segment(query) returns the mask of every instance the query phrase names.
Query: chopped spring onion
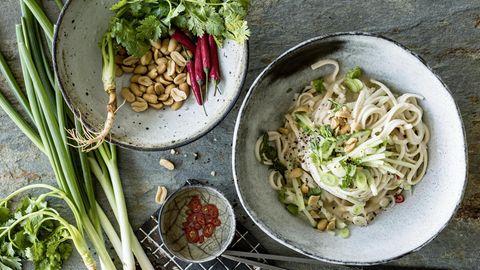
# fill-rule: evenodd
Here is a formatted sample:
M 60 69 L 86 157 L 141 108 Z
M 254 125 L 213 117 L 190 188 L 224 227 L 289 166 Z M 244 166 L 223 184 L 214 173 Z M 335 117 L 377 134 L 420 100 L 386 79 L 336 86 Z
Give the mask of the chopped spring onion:
M 351 213 L 355 215 L 359 215 L 363 213 L 364 211 L 364 206 L 360 204 L 355 204 L 357 205 L 352 206 L 351 211 Z
M 318 224 L 317 223 L 313 218 L 309 212 L 305 209 L 303 209 L 302 212 L 307 218 L 313 228 L 314 227 Z
M 360 67 L 357 66 L 347 72 L 346 77 L 349 78 L 354 79 L 358 78 L 362 75 L 362 71 Z
M 320 176 L 320 180 L 324 183 L 329 186 L 337 186 L 339 182 L 338 178 L 332 174 L 328 173 L 325 173 Z
M 355 184 L 358 188 L 362 190 L 366 190 L 368 189 L 367 176 L 360 170 L 356 173 L 355 177 L 355 181 L 354 179 Z
M 360 91 L 363 87 L 364 86 L 363 82 L 358 79 L 355 79 L 347 78 L 343 81 L 343 85 L 349 89 L 351 91 L 356 93 Z
M 343 238 L 348 238 L 350 234 L 350 232 L 348 228 L 343 228 L 339 230 L 338 231 L 338 235 Z
M 301 191 L 299 187 L 299 183 L 297 179 L 295 178 L 292 179 L 292 184 L 295 192 L 296 198 L 296 205 L 298 206 L 298 210 L 301 211 L 302 211 L 305 209 L 305 205 L 302 192 Z

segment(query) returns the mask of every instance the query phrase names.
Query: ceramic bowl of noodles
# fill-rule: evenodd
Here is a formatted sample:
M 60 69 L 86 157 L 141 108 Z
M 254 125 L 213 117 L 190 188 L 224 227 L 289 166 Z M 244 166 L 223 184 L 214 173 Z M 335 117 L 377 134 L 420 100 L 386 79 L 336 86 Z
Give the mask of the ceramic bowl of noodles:
M 236 188 L 243 207 L 258 226 L 276 241 L 300 253 L 322 261 L 340 264 L 368 265 L 386 262 L 422 248 L 445 228 L 461 202 L 466 181 L 466 148 L 463 124 L 456 104 L 446 85 L 419 56 L 396 42 L 380 36 L 366 33 L 337 33 L 307 40 L 287 51 L 266 67 L 253 83 L 243 103 L 236 123 L 233 148 L 233 168 Z

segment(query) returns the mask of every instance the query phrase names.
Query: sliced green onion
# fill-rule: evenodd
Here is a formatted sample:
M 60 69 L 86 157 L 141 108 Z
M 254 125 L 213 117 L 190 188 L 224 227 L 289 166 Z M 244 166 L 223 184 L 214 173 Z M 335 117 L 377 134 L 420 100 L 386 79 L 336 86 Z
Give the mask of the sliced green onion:
M 348 238 L 350 234 L 350 232 L 348 228 L 345 228 L 338 230 L 338 235 L 343 238 Z
M 337 186 L 339 182 L 338 178 L 332 174 L 328 173 L 325 173 L 320 176 L 320 181 L 321 181 L 327 185 L 330 186 Z
M 367 176 L 361 171 L 357 171 L 356 175 L 355 176 L 355 184 L 359 189 L 363 190 L 367 190 L 369 187 L 368 188 Z
M 296 203 L 298 207 L 298 210 L 301 211 L 304 209 L 305 209 L 305 205 L 302 192 L 301 191 L 299 187 L 299 183 L 297 179 L 295 178 L 292 179 L 293 188 L 295 192 L 296 198 Z
M 363 88 L 364 84 L 359 79 L 355 79 L 347 78 L 343 81 L 344 86 L 348 88 L 351 91 L 356 93 L 360 91 Z
M 363 213 L 364 211 L 364 206 L 360 204 L 355 204 L 357 205 L 352 206 L 351 211 L 351 213 L 355 215 L 359 215 Z
M 355 79 L 360 77 L 362 75 L 362 71 L 360 67 L 357 66 L 347 72 L 346 77 L 351 79 Z

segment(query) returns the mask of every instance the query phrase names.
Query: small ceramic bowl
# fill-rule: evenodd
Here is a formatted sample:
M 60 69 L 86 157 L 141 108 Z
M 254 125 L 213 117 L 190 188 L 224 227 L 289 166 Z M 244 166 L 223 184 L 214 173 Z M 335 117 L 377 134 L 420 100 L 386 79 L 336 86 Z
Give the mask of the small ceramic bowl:
M 174 148 L 191 142 L 199 138 L 211 130 L 224 119 L 227 114 L 233 107 L 240 93 L 247 72 L 248 52 L 248 43 L 242 44 L 227 40 L 219 52 L 219 59 L 222 79 L 219 86 L 222 91 L 222 95 L 213 96 L 213 87 L 210 87 L 208 99 L 205 104 L 208 116 L 204 113 L 203 108 L 196 103 L 193 93 L 179 110 L 173 111 L 168 108 L 157 110 L 151 108 L 141 113 L 135 113 L 127 102 L 118 110 L 113 128 L 108 139 L 117 144 L 129 148 L 141 150 L 164 150 Z M 104 90 L 101 78 L 102 64 L 101 50 L 98 45 L 112 15 L 110 8 L 117 0 L 94 1 L 77 1 L 69 0 L 66 4 L 58 20 L 55 31 L 53 51 L 55 72 L 65 99 L 68 105 L 78 118 L 80 116 L 89 131 L 97 131 L 102 128 L 106 117 L 106 106 L 108 98 Z M 119 107 L 124 101 L 120 94 L 121 88 L 129 86 L 129 76 L 123 76 L 122 80 L 117 78 L 117 94 Z
M 227 199 L 217 190 L 206 186 L 186 186 L 171 194 L 164 203 L 159 214 L 159 228 L 161 238 L 167 249 L 175 256 L 187 262 L 198 263 L 209 261 L 221 255 L 227 248 L 233 239 L 235 232 L 235 216 L 232 207 Z M 205 237 L 203 243 L 189 243 L 183 229 L 183 223 L 187 221 L 188 213 L 189 209 L 188 204 L 194 196 L 199 196 L 202 205 L 211 204 L 215 205 L 218 209 L 221 224 L 217 227 L 211 237 Z
M 366 33 L 337 33 L 307 40 L 284 53 L 263 70 L 251 87 L 243 103 L 236 124 L 233 148 L 233 168 L 236 187 L 242 204 L 250 216 L 261 229 L 274 239 L 288 247 L 308 256 L 331 263 L 365 265 L 385 262 L 419 249 L 432 240 L 447 224 L 454 214 L 461 201 L 466 181 L 467 154 L 463 124 L 456 104 L 445 84 L 419 56 L 397 43 L 384 37 Z M 319 60 L 329 58 L 338 60 L 342 72 L 359 65 L 367 76 L 383 82 L 397 93 L 407 92 L 417 94 L 426 98 L 420 102 L 424 112 L 424 119 L 431 132 L 431 139 L 428 145 L 429 157 L 427 172 L 423 180 L 413 188 L 413 194 L 404 202 L 382 213 L 367 227 L 350 226 L 351 231 L 350 238 L 344 239 L 316 231 L 304 220 L 291 216 L 278 201 L 276 192 L 268 184 L 269 169 L 257 162 L 254 153 L 255 142 L 262 132 L 278 128 L 284 122 L 284 114 L 291 105 L 295 91 L 286 91 L 290 88 L 298 90 L 311 81 L 329 73 L 328 67 L 318 70 L 311 70 L 310 65 Z

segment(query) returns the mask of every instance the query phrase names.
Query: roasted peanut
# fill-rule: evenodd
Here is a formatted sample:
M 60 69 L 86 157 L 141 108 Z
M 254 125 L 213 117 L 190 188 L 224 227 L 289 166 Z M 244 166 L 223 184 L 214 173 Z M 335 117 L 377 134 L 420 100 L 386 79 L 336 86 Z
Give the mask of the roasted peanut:
M 181 72 L 182 74 L 185 69 L 185 66 L 182 66 L 176 65 L 175 69 L 176 73 L 180 74 Z
M 172 76 L 175 74 L 176 70 L 175 71 L 176 63 L 172 60 L 170 60 L 167 65 L 167 69 L 166 74 L 171 77 Z
M 187 83 L 183 82 L 185 83 L 181 83 L 178 88 L 183 91 L 187 93 L 191 92 L 190 91 L 190 88 Z
M 136 101 L 132 103 L 131 104 L 132 110 L 136 112 L 141 112 L 145 111 L 148 107 L 148 106 L 147 102 L 143 101 Z
M 154 79 L 158 76 L 158 71 L 155 69 L 150 70 L 147 74 L 147 76 L 153 80 Z
M 139 66 L 136 66 L 133 72 L 135 73 L 133 74 L 143 74 L 147 73 L 148 70 L 146 66 L 142 65 L 137 65 Z
M 333 220 L 329 221 L 327 227 L 326 225 L 326 229 L 330 231 L 335 229 L 336 227 L 336 222 L 334 218 Z
M 135 96 L 142 96 L 143 94 L 143 93 L 140 89 L 139 85 L 136 83 L 131 83 L 130 86 L 130 88 L 132 92 Z
M 173 83 L 173 78 L 167 74 L 165 73 L 164 72 L 163 78 L 171 83 L 172 81 Z
M 346 152 L 350 152 L 355 148 L 356 144 L 354 143 L 350 144 L 349 144 L 344 147 L 344 151 Z
M 158 100 L 163 102 L 169 99 L 170 95 L 165 93 L 163 94 L 161 94 L 158 98 Z
M 130 78 L 130 82 L 138 83 L 136 82 L 138 82 L 138 78 L 142 76 L 138 74 L 136 74 L 134 75 Z
M 155 40 L 157 41 L 152 41 L 151 43 L 152 47 L 153 47 L 158 50 L 159 49 L 161 48 L 161 41 L 159 40 Z
M 339 125 L 339 122 L 337 118 L 335 117 L 333 117 L 330 122 L 330 126 L 332 129 L 336 129 Z
M 150 64 L 147 66 L 149 73 L 152 69 L 153 70 L 157 68 L 157 65 L 154 63 Z
M 115 71 L 116 78 L 117 77 L 119 77 L 123 75 L 123 71 L 121 67 L 117 65 Z
M 297 178 L 303 175 L 303 170 L 300 168 L 296 168 L 294 169 L 287 175 L 291 178 Z
M 143 99 L 149 103 L 158 103 L 157 96 L 154 94 L 144 94 L 143 97 Z
M 175 51 L 176 47 L 177 49 L 178 43 L 176 40 L 172 38 L 173 39 L 170 39 L 168 44 L 167 51 L 171 53 L 171 52 Z
M 155 62 L 158 66 L 159 65 L 162 63 L 167 64 L 169 59 L 166 57 L 162 57 L 158 58 Z
M 168 85 L 167 85 L 165 89 L 165 93 L 169 95 L 171 94 L 171 90 L 176 87 L 175 86 L 174 84 L 170 84 Z
M 171 97 L 170 97 L 165 101 L 163 101 L 163 104 L 167 106 L 171 106 L 174 102 L 174 99 Z
M 190 75 L 187 71 L 186 81 L 189 86 L 191 86 L 191 80 Z
M 121 66 L 121 70 L 122 68 L 123 72 L 128 73 L 130 73 L 134 71 L 134 67 L 125 66 Z
M 148 105 L 153 108 L 158 110 L 163 108 L 164 107 L 163 103 L 149 103 Z
M 154 85 L 149 85 L 151 86 L 147 87 L 146 92 L 146 94 L 151 94 L 156 95 L 154 88 Z
M 155 49 L 154 51 L 153 58 L 155 62 L 161 57 L 163 56 L 159 49 Z
M 139 76 L 138 83 L 140 84 L 148 87 L 149 86 L 153 84 L 153 81 L 147 76 L 141 76 L 140 78 Z
M 179 53 L 180 52 L 175 51 L 170 54 L 170 55 L 172 59 L 176 64 L 180 66 L 184 66 L 186 65 L 186 61 L 184 57 Z
M 142 93 L 145 93 L 147 88 L 147 87 L 143 85 L 139 85 L 139 88 Z
M 122 88 L 121 92 L 121 96 L 128 102 L 130 103 L 134 101 L 135 101 L 135 96 L 129 88 Z
M 167 37 L 166 39 L 162 40 L 160 51 L 165 55 L 169 54 L 168 48 L 169 44 L 169 40 L 170 41 Z
M 181 90 L 177 88 L 173 88 L 170 94 L 173 99 L 177 102 L 185 100 L 187 97 L 186 93 Z
M 317 224 L 317 229 L 321 231 L 324 231 L 327 227 L 328 221 L 325 219 L 321 219 Z
M 179 102 L 174 102 L 171 106 L 170 108 L 174 111 L 175 111 L 179 109 L 183 106 L 184 101 L 177 101 Z
M 183 48 L 181 44 L 178 44 L 176 48 L 175 49 L 176 52 L 178 52 L 182 51 L 182 47 Z
M 154 86 L 154 92 L 158 95 L 162 95 L 160 94 L 164 93 L 165 89 L 163 85 L 160 83 L 155 83 Z
M 125 58 L 122 63 L 124 64 L 122 65 L 128 66 L 132 66 L 138 63 L 139 59 L 137 57 L 133 56 L 128 56 L 130 57 Z
M 176 76 L 175 76 L 174 80 L 173 80 L 175 84 L 179 85 L 185 82 L 186 80 L 186 75 L 185 73 L 181 73 Z
M 120 65 L 124 64 L 123 63 L 123 60 L 126 58 L 120 55 L 116 55 L 115 58 L 115 64 Z
M 174 164 L 170 161 L 162 158 L 161 160 L 160 158 L 160 165 L 169 170 L 174 170 L 175 168 Z
M 287 128 L 281 127 L 279 129 L 278 127 L 278 132 L 284 135 L 286 135 L 290 132 L 289 131 Z
M 159 75 L 160 74 L 164 74 L 167 69 L 167 64 L 162 62 L 158 64 L 156 68 Z
M 157 192 L 155 198 L 155 202 L 158 204 L 163 204 L 165 202 L 167 195 L 167 189 L 163 186 L 159 186 L 157 190 Z
M 308 193 L 309 189 L 309 187 L 304 183 L 303 185 L 302 183 L 300 190 L 301 188 L 301 192 L 305 194 Z
M 145 66 L 149 64 L 152 59 L 153 56 L 151 51 L 147 51 L 140 59 L 140 63 Z
M 154 80 L 157 82 L 162 84 L 166 86 L 167 85 L 171 84 L 171 82 L 166 80 L 165 80 L 163 76 L 159 76 Z

